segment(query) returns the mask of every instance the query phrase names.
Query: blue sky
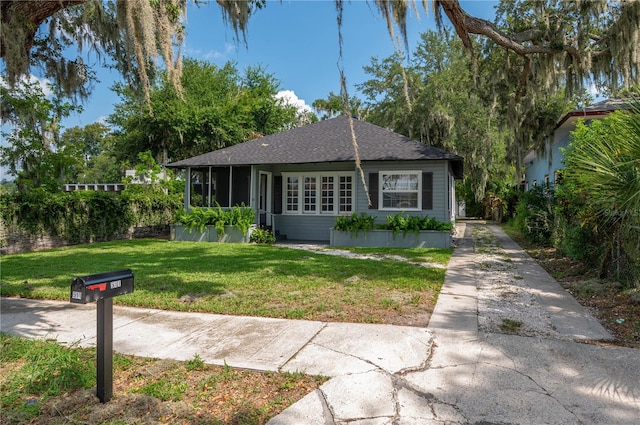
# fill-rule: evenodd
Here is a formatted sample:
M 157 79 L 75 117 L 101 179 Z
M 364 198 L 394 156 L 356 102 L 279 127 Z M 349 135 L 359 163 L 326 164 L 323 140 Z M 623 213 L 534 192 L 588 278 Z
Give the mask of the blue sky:
M 242 40 L 236 41 L 234 33 L 223 21 L 220 9 L 214 2 L 197 7 L 190 1 L 187 14 L 186 41 L 183 51 L 185 56 L 207 61 L 220 66 L 229 61 L 234 61 L 241 72 L 248 66 L 261 66 L 281 83 L 280 89 L 290 91 L 309 106 L 315 99 L 324 98 L 331 92 L 339 93 L 339 48 L 335 4 L 333 0 L 288 0 L 278 1 L 268 0 L 266 8 L 259 10 L 249 21 L 246 47 Z M 357 94 L 354 86 L 367 80 L 362 66 L 370 64 L 371 57 L 385 58 L 393 53 L 394 45 L 387 31 L 386 22 L 372 3 L 361 0 L 353 0 L 344 4 L 343 27 L 343 58 L 340 64 L 344 70 L 350 94 Z M 113 105 L 118 102 L 118 97 L 109 90 L 113 82 L 120 80 L 116 72 L 96 67 L 97 76 L 101 81 L 95 88 L 93 95 L 84 107 L 84 112 L 65 121 L 65 127 L 77 125 L 83 126 L 104 118 L 113 111 Z M 410 51 L 415 48 L 420 33 L 436 27 L 432 10 L 425 11 L 419 4 L 419 17 L 412 13 L 408 23 L 409 47 Z M 493 21 L 495 1 L 480 1 L 461 1 L 462 8 L 471 14 Z M 88 64 L 93 63 L 89 57 Z

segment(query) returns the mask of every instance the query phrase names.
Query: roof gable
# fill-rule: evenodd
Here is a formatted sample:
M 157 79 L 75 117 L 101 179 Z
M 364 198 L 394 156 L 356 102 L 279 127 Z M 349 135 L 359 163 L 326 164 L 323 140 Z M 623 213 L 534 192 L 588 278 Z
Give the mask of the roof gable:
M 183 168 L 187 167 L 274 164 L 294 164 L 355 161 L 355 152 L 352 141 L 350 127 L 351 120 L 356 136 L 359 157 L 361 161 L 375 161 L 394 160 L 398 161 L 421 160 L 450 160 L 459 163 L 461 173 L 463 158 L 459 156 L 419 142 L 379 126 L 345 116 L 317 122 L 283 132 L 263 137 L 187 159 L 168 164 L 169 167 Z

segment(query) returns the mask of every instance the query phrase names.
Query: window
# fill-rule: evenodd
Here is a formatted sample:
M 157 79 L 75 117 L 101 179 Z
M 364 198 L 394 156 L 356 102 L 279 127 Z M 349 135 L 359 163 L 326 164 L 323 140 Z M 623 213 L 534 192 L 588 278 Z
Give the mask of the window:
M 325 173 L 303 175 L 283 173 L 286 196 L 286 208 L 285 213 L 292 214 L 327 214 L 350 213 L 353 208 L 353 175 Z
M 287 199 L 286 204 L 286 212 L 298 212 L 298 201 L 299 197 L 298 190 L 299 192 L 298 176 L 289 176 L 286 180 L 286 195 Z
M 339 209 L 339 213 L 352 212 L 353 208 L 353 203 L 352 199 L 353 195 L 352 176 L 340 176 Z
M 323 213 L 334 212 L 335 199 L 334 176 L 323 176 L 321 182 L 322 180 L 321 207 L 321 212 Z
M 304 196 L 303 207 L 305 213 L 315 213 L 317 203 L 316 176 L 304 176 Z
M 380 209 L 401 210 L 421 210 L 421 171 L 405 171 L 387 172 L 383 171 L 379 173 L 380 179 L 379 185 L 381 194 L 380 199 Z
M 562 183 L 562 170 L 555 170 L 554 173 L 554 183 L 558 184 Z

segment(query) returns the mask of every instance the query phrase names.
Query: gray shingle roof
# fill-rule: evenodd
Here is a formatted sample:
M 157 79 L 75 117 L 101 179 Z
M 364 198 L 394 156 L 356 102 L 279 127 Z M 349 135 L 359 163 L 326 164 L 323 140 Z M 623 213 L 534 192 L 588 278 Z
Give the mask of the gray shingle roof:
M 194 157 L 171 163 L 168 167 L 181 168 L 203 166 L 228 166 L 270 164 L 294 164 L 355 161 L 355 157 L 349 125 L 349 116 L 340 116 L 249 141 Z M 388 160 L 401 161 L 424 160 L 452 160 L 456 177 L 462 178 L 463 158 L 459 156 L 419 142 L 376 125 L 353 119 L 353 125 L 357 140 L 360 161 L 375 161 Z

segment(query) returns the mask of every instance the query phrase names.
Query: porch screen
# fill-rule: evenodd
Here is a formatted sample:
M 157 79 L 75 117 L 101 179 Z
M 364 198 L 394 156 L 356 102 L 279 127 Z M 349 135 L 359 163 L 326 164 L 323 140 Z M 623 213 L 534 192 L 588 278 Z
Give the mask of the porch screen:
M 207 207 L 211 206 L 211 198 L 215 192 L 215 173 L 214 176 L 212 183 L 210 179 L 209 167 L 205 168 L 192 168 L 190 178 L 190 197 L 189 202 L 192 207 Z M 213 186 L 210 188 L 210 183 Z

